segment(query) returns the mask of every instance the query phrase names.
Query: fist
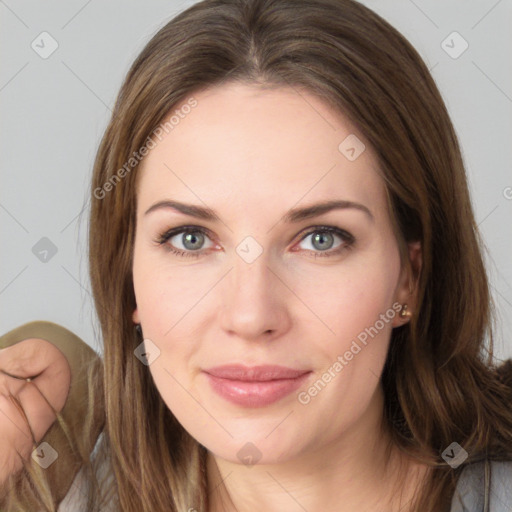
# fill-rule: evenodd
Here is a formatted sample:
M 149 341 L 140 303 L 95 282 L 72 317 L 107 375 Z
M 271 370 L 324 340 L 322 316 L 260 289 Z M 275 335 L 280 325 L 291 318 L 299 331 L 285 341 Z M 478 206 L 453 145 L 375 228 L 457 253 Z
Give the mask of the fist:
M 71 380 L 71 371 L 67 359 L 59 349 L 48 341 L 38 338 L 28 338 L 0 351 L 0 485 L 4 483 L 8 476 L 23 468 L 22 458 L 28 459 L 34 447 L 44 436 L 56 419 L 56 412 L 60 412 L 64 406 L 69 392 Z

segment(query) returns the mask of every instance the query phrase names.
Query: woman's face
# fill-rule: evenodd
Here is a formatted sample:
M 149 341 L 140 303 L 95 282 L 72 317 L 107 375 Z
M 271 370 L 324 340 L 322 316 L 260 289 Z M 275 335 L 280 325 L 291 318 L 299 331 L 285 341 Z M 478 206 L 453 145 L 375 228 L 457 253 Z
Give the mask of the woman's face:
M 317 450 L 382 414 L 382 396 L 379 384 L 392 328 L 408 321 L 398 317 L 399 303 L 413 304 L 405 271 L 401 271 L 399 253 L 387 208 L 384 184 L 377 171 L 377 160 L 371 148 L 349 122 L 311 94 L 287 88 L 263 91 L 247 85 L 227 84 L 195 95 L 195 107 L 174 110 L 173 130 L 160 130 L 140 168 L 133 274 L 137 306 L 132 319 L 142 325 L 150 371 L 161 397 L 186 430 L 216 456 L 236 463 L 284 461 Z M 217 378 L 204 371 L 224 365 L 277 365 L 300 371 L 300 377 L 268 372 L 231 373 Z M 168 205 L 154 206 L 167 200 L 214 212 L 214 216 L 186 214 Z M 332 201 L 341 202 L 339 207 L 305 214 L 314 205 Z M 178 229 L 193 226 L 188 234 Z

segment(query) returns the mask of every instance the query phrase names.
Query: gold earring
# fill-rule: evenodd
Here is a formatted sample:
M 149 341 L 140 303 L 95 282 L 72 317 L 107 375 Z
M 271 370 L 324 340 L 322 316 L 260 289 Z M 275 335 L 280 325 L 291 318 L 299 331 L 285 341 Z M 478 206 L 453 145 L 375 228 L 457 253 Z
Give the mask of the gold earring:
M 408 306 L 407 304 L 403 304 L 399 315 L 400 315 L 401 318 L 409 318 L 413 315 L 412 314 L 409 310 L 408 312 Z

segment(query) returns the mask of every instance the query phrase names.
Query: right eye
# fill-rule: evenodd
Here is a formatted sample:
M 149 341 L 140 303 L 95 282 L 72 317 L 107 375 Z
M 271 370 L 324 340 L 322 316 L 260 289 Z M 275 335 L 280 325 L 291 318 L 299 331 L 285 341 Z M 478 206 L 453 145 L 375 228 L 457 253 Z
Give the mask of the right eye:
M 200 250 L 200 247 L 190 247 L 190 245 L 197 245 L 201 246 L 205 239 L 205 237 L 209 238 L 209 232 L 203 228 L 194 226 L 182 226 L 177 228 L 173 228 L 159 235 L 155 241 L 157 244 L 165 246 L 165 249 L 172 253 L 182 257 L 199 257 L 208 249 Z M 176 244 L 182 244 L 183 247 L 177 247 Z M 172 243 L 172 238 L 176 238 L 178 239 Z M 189 244 L 189 247 L 184 246 Z

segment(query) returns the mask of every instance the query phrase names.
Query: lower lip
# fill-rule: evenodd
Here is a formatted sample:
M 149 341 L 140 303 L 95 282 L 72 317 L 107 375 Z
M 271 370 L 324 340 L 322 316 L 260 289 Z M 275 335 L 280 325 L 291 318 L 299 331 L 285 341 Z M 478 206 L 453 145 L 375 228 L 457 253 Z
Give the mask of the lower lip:
M 300 387 L 311 373 L 309 372 L 296 378 L 282 379 L 278 380 L 253 382 L 243 381 L 239 381 L 216 377 L 207 373 L 206 374 L 214 391 L 222 397 L 231 402 L 237 405 L 247 407 L 260 407 L 272 404 L 288 395 Z

